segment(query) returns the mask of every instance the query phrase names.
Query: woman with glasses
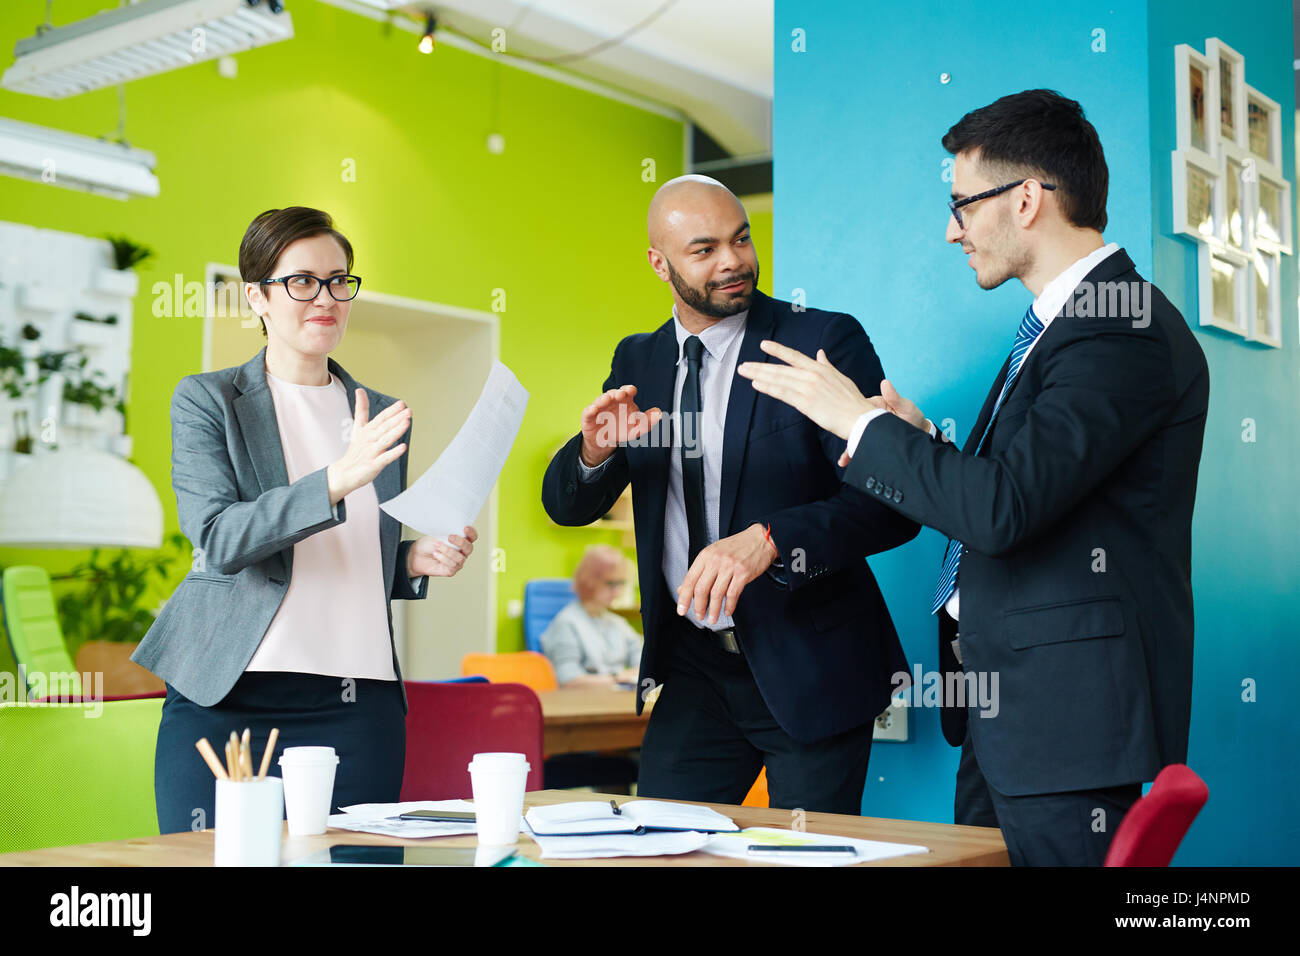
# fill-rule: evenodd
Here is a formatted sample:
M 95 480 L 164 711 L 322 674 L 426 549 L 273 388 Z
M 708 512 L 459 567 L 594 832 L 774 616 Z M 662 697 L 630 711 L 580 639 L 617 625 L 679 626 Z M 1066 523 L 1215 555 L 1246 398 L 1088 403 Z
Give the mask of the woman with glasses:
M 406 699 L 392 637 L 391 599 L 424 599 L 429 576 L 448 577 L 458 572 L 478 536 L 470 526 L 447 542 L 427 536 L 402 542 L 400 523 L 378 507 L 406 487 L 411 410 L 401 401 L 359 384 L 329 355 L 341 342 L 361 279 L 352 275 L 353 247 L 320 209 L 293 207 L 263 212 L 250 225 L 240 246 L 239 265 L 248 301 L 260 319 L 268 344 L 244 365 L 182 378 L 172 398 L 172 477 L 181 529 L 194 547 L 192 569 L 166 604 L 132 659 L 164 679 L 167 687 L 155 755 L 155 797 L 161 833 L 213 826 L 214 778 L 194 745 L 205 737 L 220 754 L 231 733 L 249 728 L 254 759 L 260 761 L 273 726 L 279 735 L 268 775 L 279 775 L 274 759 L 287 746 L 331 746 L 339 757 L 330 812 L 353 803 L 397 802 L 404 772 Z

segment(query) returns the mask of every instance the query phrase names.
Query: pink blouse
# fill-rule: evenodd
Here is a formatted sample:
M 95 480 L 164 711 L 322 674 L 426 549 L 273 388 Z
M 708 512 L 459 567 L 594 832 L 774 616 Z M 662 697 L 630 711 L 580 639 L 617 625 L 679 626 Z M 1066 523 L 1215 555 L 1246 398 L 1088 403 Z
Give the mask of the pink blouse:
M 285 671 L 360 678 L 396 680 L 388 625 L 379 536 L 379 507 L 373 483 L 368 483 L 346 495 L 346 521 L 295 543 L 289 587 L 246 671 Z M 266 380 L 271 390 L 289 483 L 331 464 L 345 453 L 353 417 L 343 383 L 331 372 L 329 385 L 305 387 L 267 374 Z

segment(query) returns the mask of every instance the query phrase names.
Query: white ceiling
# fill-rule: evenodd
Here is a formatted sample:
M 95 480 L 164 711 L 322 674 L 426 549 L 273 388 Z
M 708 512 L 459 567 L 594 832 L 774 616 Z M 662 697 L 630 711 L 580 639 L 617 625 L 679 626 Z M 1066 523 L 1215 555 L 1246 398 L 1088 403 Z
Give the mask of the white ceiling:
M 684 66 L 688 66 L 770 99 L 773 91 L 773 0 L 677 0 L 672 8 L 627 41 L 627 45 Z M 542 12 L 609 36 L 619 35 L 660 7 L 664 0 L 538 0 L 517 27 L 526 32 L 532 10 Z
M 774 0 L 678 0 L 659 17 L 627 40 L 584 59 L 555 64 L 560 69 L 676 107 L 737 157 L 770 154 Z M 324 0 L 340 7 L 351 3 L 415 13 L 432 7 L 448 25 L 486 42 L 494 27 L 506 27 L 509 51 L 543 57 L 579 52 L 623 33 L 656 11 L 666 0 L 418 0 Z

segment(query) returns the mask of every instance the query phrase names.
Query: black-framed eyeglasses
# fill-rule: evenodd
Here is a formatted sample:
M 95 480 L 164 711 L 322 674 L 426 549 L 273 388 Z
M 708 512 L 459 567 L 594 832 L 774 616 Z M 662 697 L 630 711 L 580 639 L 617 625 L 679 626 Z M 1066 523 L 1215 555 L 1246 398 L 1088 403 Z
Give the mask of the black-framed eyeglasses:
M 321 283 L 325 284 L 331 296 L 338 301 L 349 301 L 357 295 L 361 282 L 360 277 L 353 275 L 335 275 L 323 280 L 313 275 L 304 273 L 262 280 L 263 283 L 281 283 L 290 297 L 301 302 L 315 299 L 319 294 Z
M 997 187 L 962 199 L 949 201 L 948 206 L 959 228 L 964 228 L 960 211 L 961 208 L 983 199 L 989 198 L 1003 193 L 1030 180 L 1026 178 Z M 1053 184 L 1039 182 L 1042 189 L 1053 190 L 1057 187 Z

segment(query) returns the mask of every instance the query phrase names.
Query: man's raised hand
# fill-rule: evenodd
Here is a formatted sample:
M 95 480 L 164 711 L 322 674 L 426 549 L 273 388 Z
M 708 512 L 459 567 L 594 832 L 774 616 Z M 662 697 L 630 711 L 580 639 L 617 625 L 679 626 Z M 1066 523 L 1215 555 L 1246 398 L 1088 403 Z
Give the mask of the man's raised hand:
M 635 385 L 625 385 L 604 393 L 582 411 L 581 422 L 582 441 L 581 460 L 589 467 L 595 467 L 610 457 L 619 445 L 638 438 L 657 425 L 663 415 L 658 406 L 642 413 L 634 401 L 637 390 Z

